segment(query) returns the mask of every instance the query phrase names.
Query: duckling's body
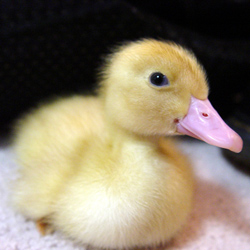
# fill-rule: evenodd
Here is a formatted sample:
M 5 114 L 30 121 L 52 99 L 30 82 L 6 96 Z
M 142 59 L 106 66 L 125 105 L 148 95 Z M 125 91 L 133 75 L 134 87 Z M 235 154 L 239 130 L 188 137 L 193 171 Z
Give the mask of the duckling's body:
M 194 57 L 183 49 L 175 45 L 151 40 L 145 40 L 125 46 L 110 58 L 105 68 L 98 97 L 89 97 L 75 96 L 59 100 L 41 107 L 25 118 L 19 123 L 15 144 L 21 167 L 21 177 L 17 185 L 14 197 L 14 204 L 22 213 L 34 220 L 44 219 L 51 224 L 53 228 L 60 230 L 77 241 L 99 247 L 110 248 L 128 248 L 138 246 L 149 246 L 163 243 L 172 238 L 185 222 L 192 206 L 193 186 L 192 172 L 187 160 L 174 146 L 172 140 L 163 137 L 177 133 L 176 123 L 186 115 L 189 108 L 191 95 L 200 99 L 206 99 L 208 90 L 204 73 Z M 170 79 L 165 86 L 152 86 L 147 83 L 149 74 L 161 71 Z M 195 78 L 196 83 L 187 83 Z M 152 80 L 154 84 L 160 82 Z
M 104 123 L 102 107 L 99 98 L 75 96 L 67 99 L 60 100 L 42 108 L 24 120 L 18 134 L 17 152 L 21 156 L 20 161 L 24 167 L 21 169 L 22 179 L 18 185 L 15 199 L 19 210 L 27 216 L 35 220 L 43 218 L 50 221 L 53 227 L 58 228 L 82 242 L 101 247 L 121 247 L 158 244 L 167 240 L 176 232 L 185 221 L 191 207 L 193 184 L 192 175 L 187 161 L 175 148 L 172 141 L 156 137 L 148 138 L 120 132 L 116 133 L 115 128 L 107 128 Z

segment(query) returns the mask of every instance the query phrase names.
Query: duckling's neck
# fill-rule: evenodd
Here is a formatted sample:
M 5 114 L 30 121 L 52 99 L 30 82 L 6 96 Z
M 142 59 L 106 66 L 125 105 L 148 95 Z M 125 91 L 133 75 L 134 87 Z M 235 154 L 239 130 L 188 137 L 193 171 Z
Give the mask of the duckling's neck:
M 115 142 L 126 143 L 132 143 L 141 144 L 153 147 L 158 147 L 159 143 L 159 142 L 162 137 L 158 135 L 146 135 L 138 134 L 121 127 L 114 123 L 110 121 L 107 121 L 106 124 L 107 128 L 106 130 L 110 139 Z

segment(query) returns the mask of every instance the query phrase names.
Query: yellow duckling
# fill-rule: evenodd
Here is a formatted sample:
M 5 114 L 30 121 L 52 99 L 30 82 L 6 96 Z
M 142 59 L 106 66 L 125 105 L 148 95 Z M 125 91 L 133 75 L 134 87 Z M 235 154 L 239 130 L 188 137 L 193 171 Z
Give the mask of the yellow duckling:
M 23 214 L 36 221 L 44 221 L 79 242 L 102 248 L 125 248 L 153 246 L 166 242 L 178 232 L 185 222 L 192 206 L 193 180 L 188 161 L 175 147 L 173 143 L 167 136 L 178 134 L 187 134 L 201 139 L 209 143 L 239 152 L 243 146 L 239 136 L 228 127 L 224 123 L 208 101 L 208 88 L 205 74 L 194 55 L 176 44 L 148 39 L 126 44 L 118 48 L 107 60 L 102 72 L 98 97 L 75 96 L 58 100 L 52 103 L 42 106 L 19 122 L 16 133 L 15 146 L 19 159 L 21 176 L 14 191 L 14 205 Z

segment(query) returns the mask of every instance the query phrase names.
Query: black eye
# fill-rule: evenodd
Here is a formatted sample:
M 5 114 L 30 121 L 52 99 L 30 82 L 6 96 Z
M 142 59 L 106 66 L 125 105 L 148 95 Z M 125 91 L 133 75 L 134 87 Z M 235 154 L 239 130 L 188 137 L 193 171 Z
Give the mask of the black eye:
M 152 73 L 150 77 L 150 83 L 158 87 L 161 87 L 169 85 L 169 82 L 167 77 L 161 73 L 159 72 L 154 72 L 156 73 Z

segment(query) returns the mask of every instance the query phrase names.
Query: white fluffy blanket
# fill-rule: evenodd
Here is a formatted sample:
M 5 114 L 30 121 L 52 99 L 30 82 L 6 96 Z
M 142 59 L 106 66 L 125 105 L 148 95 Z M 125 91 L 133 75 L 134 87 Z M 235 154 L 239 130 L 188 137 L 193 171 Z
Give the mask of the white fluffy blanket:
M 221 155 L 221 150 L 205 143 L 192 140 L 193 141 L 180 141 L 180 146 L 186 154 L 188 154 L 192 160 L 197 182 L 195 197 L 195 202 L 193 211 L 186 226 L 174 240 L 169 243 L 166 249 L 171 250 L 250 250 L 250 177 L 244 174 L 235 168 Z M 5 145 L 0 145 L 0 250 L 84 250 L 86 246 L 80 246 L 67 239 L 58 232 L 44 237 L 41 237 L 37 231 L 33 222 L 25 219 L 24 217 L 13 210 L 8 202 L 10 194 L 10 183 L 17 178 L 17 166 L 15 163 L 15 155 L 11 146 Z

